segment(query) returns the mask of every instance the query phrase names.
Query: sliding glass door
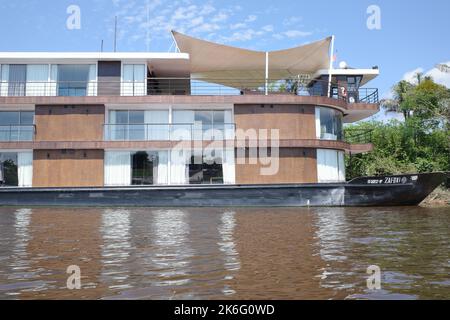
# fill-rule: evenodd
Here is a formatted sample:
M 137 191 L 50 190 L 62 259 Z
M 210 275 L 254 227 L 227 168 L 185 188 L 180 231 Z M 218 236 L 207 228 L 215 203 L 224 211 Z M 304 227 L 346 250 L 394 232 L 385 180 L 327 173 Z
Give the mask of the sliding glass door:
M 222 154 L 221 150 L 215 150 L 209 153 L 204 152 L 192 155 L 190 160 L 189 167 L 189 184 L 224 184 L 223 171 L 223 165 Z
M 25 65 L 17 65 L 11 64 L 10 66 L 9 64 L 8 91 L 8 96 L 25 96 L 26 80 L 27 66 Z
M 123 66 L 122 79 L 123 77 L 122 86 L 122 96 L 141 96 L 146 95 L 146 78 L 147 68 L 145 64 L 124 64 Z
M 28 187 L 32 187 L 33 163 L 33 153 L 29 151 L 27 152 L 0 152 L 0 186 L 9 186 Z

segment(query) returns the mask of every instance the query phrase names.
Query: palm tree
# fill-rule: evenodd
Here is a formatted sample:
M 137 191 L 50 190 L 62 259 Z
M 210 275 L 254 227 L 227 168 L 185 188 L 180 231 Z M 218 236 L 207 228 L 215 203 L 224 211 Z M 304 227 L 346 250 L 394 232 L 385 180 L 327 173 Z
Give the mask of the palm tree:
M 392 88 L 393 95 L 393 99 L 384 99 L 380 102 L 382 107 L 387 113 L 391 112 L 402 113 L 406 119 L 410 117 L 410 111 L 402 107 L 406 99 L 407 94 L 414 88 L 414 85 L 409 82 L 405 80 L 403 80 L 398 83 Z M 422 76 L 417 76 L 419 81 Z

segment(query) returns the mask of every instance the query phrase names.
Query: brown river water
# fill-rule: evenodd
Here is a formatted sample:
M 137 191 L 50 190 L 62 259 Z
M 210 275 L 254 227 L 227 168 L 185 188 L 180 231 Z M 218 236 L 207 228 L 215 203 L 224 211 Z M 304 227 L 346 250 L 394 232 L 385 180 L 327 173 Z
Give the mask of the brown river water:
M 221 208 L 155 209 L 141 208 L 0 208 L 0 299 L 303 299 L 450 299 L 450 208 L 412 208 L 269 208 L 265 209 Z M 66 283 L 68 278 L 67 268 L 72 265 L 79 266 L 81 274 L 81 289 L 68 290 Z M 381 289 L 367 289 L 367 268 L 372 265 L 380 266 Z

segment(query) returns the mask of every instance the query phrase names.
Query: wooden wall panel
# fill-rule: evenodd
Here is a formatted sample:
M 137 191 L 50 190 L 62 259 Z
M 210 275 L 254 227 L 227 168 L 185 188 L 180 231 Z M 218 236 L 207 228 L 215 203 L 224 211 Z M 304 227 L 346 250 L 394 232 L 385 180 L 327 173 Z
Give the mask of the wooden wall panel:
M 274 105 L 254 104 L 252 105 L 235 105 L 234 112 L 234 117 L 237 129 L 279 129 L 280 139 L 315 139 L 315 107 L 310 105 Z
M 104 150 L 34 150 L 33 173 L 33 187 L 76 187 L 103 186 L 104 182 Z
M 66 105 L 62 106 L 36 106 L 35 113 L 36 134 L 35 141 L 103 141 L 103 127 L 105 114 L 105 110 L 104 106 L 77 106 Z
M 262 165 L 257 159 L 257 164 L 250 164 L 248 157 L 248 151 L 246 155 L 245 164 L 238 164 L 242 159 L 236 158 L 236 184 L 259 184 L 282 183 L 317 183 L 317 172 L 316 149 L 297 148 L 279 148 L 279 167 L 278 172 L 274 175 L 261 175 L 260 169 L 263 167 L 268 167 L 268 165 Z
M 98 96 L 120 96 L 121 86 L 121 61 L 98 61 Z

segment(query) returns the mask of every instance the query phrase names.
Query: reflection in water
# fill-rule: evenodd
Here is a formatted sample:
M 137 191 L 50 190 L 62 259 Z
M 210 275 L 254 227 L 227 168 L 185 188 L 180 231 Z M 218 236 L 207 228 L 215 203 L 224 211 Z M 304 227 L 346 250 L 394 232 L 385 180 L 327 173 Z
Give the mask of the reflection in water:
M 12 257 L 13 262 L 11 266 L 14 271 L 10 279 L 22 279 L 27 277 L 26 271 L 29 267 L 29 261 L 27 258 L 27 246 L 30 239 L 28 228 L 30 223 L 31 209 L 22 208 L 24 209 L 19 209 L 14 213 L 15 219 L 15 223 L 14 227 L 15 231 L 14 246 Z
M 249 209 L 193 208 L 185 209 L 113 208 L 36 208 L 30 209 L 0 208 L 0 298 L 43 299 L 68 298 L 110 299 L 262 299 L 269 298 L 292 299 L 397 298 L 406 299 L 429 298 L 450 299 L 449 257 L 450 253 L 449 209 L 401 208 L 368 209 L 356 208 L 321 208 L 313 209 L 287 208 Z M 382 272 L 382 290 L 373 291 L 366 289 L 366 270 L 369 265 L 379 265 Z M 81 266 L 82 290 L 70 290 L 66 289 L 67 267 L 74 264 Z
M 155 248 L 151 253 L 152 261 L 159 273 L 162 279 L 157 285 L 163 286 L 168 285 L 181 285 L 190 281 L 185 277 L 189 271 L 190 263 L 190 259 L 193 255 L 193 251 L 189 246 L 188 240 L 190 231 L 186 216 L 186 212 L 179 210 L 159 210 L 154 213 L 154 220 L 153 224 L 154 236 L 153 241 Z
M 415 299 L 420 298 L 435 298 L 448 299 L 450 295 L 450 271 L 449 260 L 450 254 L 449 209 L 401 208 L 365 209 L 348 208 L 346 209 L 322 209 L 316 216 L 317 235 L 322 258 L 327 262 L 326 272 L 322 278 L 321 285 L 336 290 L 345 290 L 349 298 Z M 382 290 L 370 290 L 366 288 L 367 268 L 371 265 L 378 265 L 381 269 Z
M 101 276 L 102 282 L 107 283 L 110 289 L 123 289 L 129 287 L 128 280 L 128 271 L 122 267 L 124 263 L 126 263 L 130 256 L 131 249 L 130 240 L 130 214 L 128 210 L 122 209 L 113 210 L 111 209 L 106 209 L 102 214 L 102 223 L 100 231 L 103 239 L 103 243 L 101 252 L 102 258 L 102 263 L 103 267 Z
M 221 237 L 218 244 L 220 251 L 224 253 L 224 266 L 226 270 L 231 271 L 236 271 L 240 269 L 240 263 L 238 254 L 234 240 L 233 235 L 236 224 L 235 216 L 235 212 L 231 211 L 225 211 L 221 216 L 221 223 L 218 228 L 218 231 Z M 236 293 L 227 283 L 222 291 L 224 295 L 232 295 Z M 226 280 L 233 280 L 233 274 L 231 273 L 225 276 Z

